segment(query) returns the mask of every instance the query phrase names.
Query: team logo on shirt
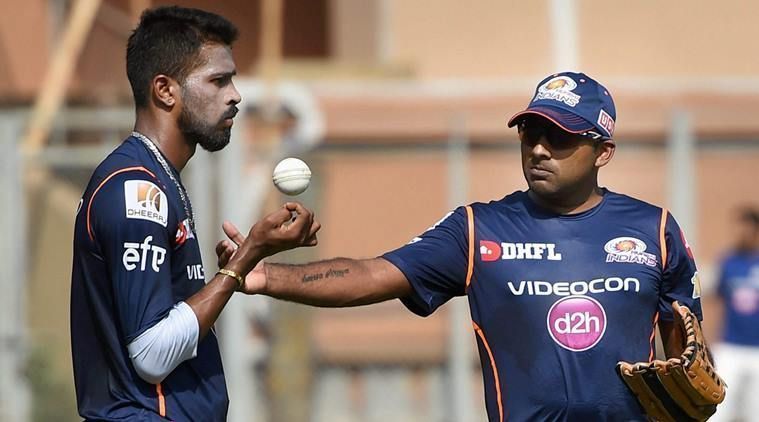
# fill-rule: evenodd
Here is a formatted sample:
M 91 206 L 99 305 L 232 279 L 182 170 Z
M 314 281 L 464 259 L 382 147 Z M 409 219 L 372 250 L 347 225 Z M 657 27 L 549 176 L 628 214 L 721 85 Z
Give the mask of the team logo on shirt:
M 552 339 L 563 348 L 575 352 L 585 351 L 595 346 L 602 338 L 606 330 L 607 320 L 604 308 L 597 300 L 585 295 L 574 295 L 561 298 L 552 305 L 547 314 L 547 328 Z
M 132 271 L 139 267 L 140 271 L 145 271 L 147 267 L 148 262 L 150 262 L 150 268 L 155 272 L 159 272 L 161 264 L 165 261 L 166 249 L 156 245 L 151 245 L 154 236 L 147 236 L 142 243 L 130 242 L 124 242 L 125 251 L 122 258 L 123 265 L 127 271 Z
M 562 254 L 556 251 L 556 244 L 552 243 L 513 243 L 503 242 L 499 243 L 487 240 L 480 240 L 480 254 L 482 262 L 489 262 L 496 261 L 500 259 L 507 260 L 562 260 Z
M 127 180 L 124 184 L 126 211 L 126 217 L 130 219 L 142 219 L 154 222 L 166 227 L 168 220 L 168 203 L 166 194 L 156 185 L 150 181 L 142 180 Z
M 604 249 L 607 253 L 606 262 L 612 262 L 631 263 L 644 264 L 653 267 L 657 265 L 657 259 L 655 255 L 644 252 L 647 248 L 646 244 L 639 239 L 631 237 L 618 237 L 609 241 L 605 244 Z
M 546 99 L 554 100 L 562 102 L 571 107 L 575 107 L 579 103 L 581 96 L 571 92 L 577 87 L 577 83 L 572 79 L 566 76 L 558 76 L 549 80 L 538 88 L 538 92 L 533 100 L 534 101 Z

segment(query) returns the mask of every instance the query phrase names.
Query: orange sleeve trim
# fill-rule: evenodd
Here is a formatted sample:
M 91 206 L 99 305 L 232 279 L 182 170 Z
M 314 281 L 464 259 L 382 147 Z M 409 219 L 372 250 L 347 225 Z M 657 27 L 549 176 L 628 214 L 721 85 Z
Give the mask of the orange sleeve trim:
M 661 262 L 662 272 L 665 269 L 667 261 L 667 249 L 665 235 L 668 210 L 663 208 L 662 210 L 659 230 L 661 255 L 662 263 Z
M 473 272 L 474 262 L 474 222 L 473 211 L 471 207 L 467 205 L 465 208 L 467 213 L 468 227 L 468 265 L 466 279 L 466 288 L 468 289 L 471 282 Z
M 106 183 L 112 178 L 118 174 L 130 171 L 143 171 L 147 173 L 155 179 L 157 179 L 155 175 L 151 172 L 145 168 L 140 166 L 133 167 L 129 167 L 120 169 L 115 171 L 106 177 L 98 186 L 93 193 L 89 200 L 87 208 L 87 228 L 90 239 L 94 241 L 94 236 L 92 232 L 90 221 L 90 217 L 91 207 L 95 197 L 98 192 L 102 187 Z
M 652 330 L 649 341 L 650 345 L 649 363 L 653 361 L 655 356 L 655 342 L 654 344 L 656 329 L 659 317 L 659 312 L 657 311 L 654 317 Z
M 162 390 L 162 386 L 159 382 L 159 384 L 156 384 L 156 389 L 158 401 L 158 408 L 159 414 L 160 416 L 165 418 L 166 416 L 166 411 L 165 398 Z
M 488 354 L 492 370 L 493 370 L 494 382 L 496 389 L 498 409 L 499 411 L 499 421 L 503 422 L 504 418 L 504 411 L 502 401 L 502 397 L 498 372 L 492 352 L 481 328 L 473 321 L 474 329 L 476 333 L 480 338 Z

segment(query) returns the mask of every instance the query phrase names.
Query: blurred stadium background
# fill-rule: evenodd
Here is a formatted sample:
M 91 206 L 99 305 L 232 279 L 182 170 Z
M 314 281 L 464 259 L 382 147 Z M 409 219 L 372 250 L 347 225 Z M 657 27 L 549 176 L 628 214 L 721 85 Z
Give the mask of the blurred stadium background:
M 213 156 L 200 150 L 183 175 L 197 211 L 207 275 L 216 270 L 212 245 L 221 238 L 222 218 L 246 226 L 284 199 L 271 189 L 269 175 L 274 162 L 286 155 L 297 155 L 312 165 L 313 185 L 301 198 L 323 222 L 319 247 L 278 256 L 273 260 L 298 262 L 335 256 L 370 257 L 401 245 L 431 225 L 456 204 L 494 199 L 523 187 L 516 133 L 505 127 L 506 118 L 526 105 L 538 80 L 555 70 L 581 70 L 605 83 L 616 99 L 618 153 L 600 177 L 605 186 L 670 208 L 686 230 L 698 259 L 706 296 L 714 282 L 714 266 L 732 239 L 734 206 L 759 199 L 759 51 L 758 2 L 743 0 L 708 1 L 492 0 L 194 0 L 175 3 L 221 13 L 240 27 L 241 38 L 234 48 L 243 102 L 230 148 Z M 83 188 L 94 166 L 130 132 L 133 121 L 131 94 L 124 70 L 125 42 L 142 9 L 169 2 L 144 0 L 3 0 L 0 8 L 0 233 L 3 239 L 0 260 L 0 421 L 77 421 L 70 359 L 68 313 L 73 217 Z M 258 298 L 234 297 L 218 325 L 231 397 L 230 421 L 485 421 L 481 379 L 465 301 L 454 301 L 426 320 L 412 316 L 397 301 L 365 308 L 322 310 Z M 717 339 L 719 316 L 707 303 L 707 333 Z

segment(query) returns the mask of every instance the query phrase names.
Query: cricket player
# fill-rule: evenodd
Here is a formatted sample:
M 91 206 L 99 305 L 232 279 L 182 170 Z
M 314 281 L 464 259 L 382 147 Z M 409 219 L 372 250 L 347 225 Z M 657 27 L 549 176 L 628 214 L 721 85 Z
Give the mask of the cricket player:
M 226 19 L 204 11 L 175 7 L 162 7 L 144 12 L 127 45 L 127 72 L 136 104 L 135 131 L 96 168 L 81 200 L 76 216 L 70 314 L 73 366 L 79 414 L 87 420 L 110 421 L 226 421 L 228 398 L 214 323 L 232 294 L 242 288 L 243 279 L 261 258 L 294 247 L 315 245 L 319 226 L 308 209 L 292 202 L 255 224 L 233 258 L 226 260 L 218 272 L 206 274 L 201 258 L 191 201 L 179 175 L 199 145 L 210 152 L 222 149 L 230 141 L 230 129 L 241 98 L 232 81 L 236 69 L 230 49 L 238 30 Z
M 246 289 L 281 299 L 325 307 L 357 306 L 397 298 L 412 312 L 426 317 L 454 296 L 467 295 L 471 311 L 472 324 L 482 366 L 487 412 L 491 421 L 646 421 L 644 410 L 615 370 L 618 361 L 651 361 L 654 357 L 654 329 L 659 325 L 669 356 L 679 355 L 674 332 L 673 300 L 688 307 L 699 319 L 701 315 L 700 288 L 696 266 L 685 237 L 672 215 L 666 210 L 598 185 L 598 173 L 614 157 L 616 109 L 610 91 L 586 74 L 568 72 L 550 75 L 539 83 L 527 109 L 512 116 L 507 126 L 516 127 L 521 144 L 522 168 L 528 188 L 487 203 L 475 203 L 457 208 L 428 230 L 400 248 L 373 259 L 362 260 L 339 258 L 303 265 L 263 264 L 246 277 Z M 217 251 L 224 260 L 245 237 L 229 226 L 225 227 L 230 240 L 218 244 Z

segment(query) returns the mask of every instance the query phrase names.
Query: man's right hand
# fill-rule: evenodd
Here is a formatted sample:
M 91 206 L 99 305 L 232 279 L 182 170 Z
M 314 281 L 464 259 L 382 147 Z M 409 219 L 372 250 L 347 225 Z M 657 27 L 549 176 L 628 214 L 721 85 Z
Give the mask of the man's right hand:
M 256 294 L 263 293 L 266 283 L 266 278 L 263 261 L 260 261 L 245 277 L 244 285 L 239 290 L 246 294 Z M 230 240 L 221 240 L 216 247 L 216 252 L 218 259 L 218 264 L 219 268 L 224 268 L 237 249 L 237 246 Z M 225 233 L 232 239 L 244 239 L 244 237 L 234 225 L 227 221 L 222 226 Z
M 244 277 L 252 270 L 261 259 L 279 252 L 303 246 L 314 246 L 318 243 L 316 235 L 321 226 L 319 222 L 315 220 L 313 213 L 298 202 L 287 202 L 282 208 L 267 215 L 253 226 L 245 238 L 234 225 L 228 222 L 224 222 L 223 229 L 232 242 L 237 245 L 237 249 L 223 241 L 218 244 L 216 249 L 220 266 L 236 272 Z

